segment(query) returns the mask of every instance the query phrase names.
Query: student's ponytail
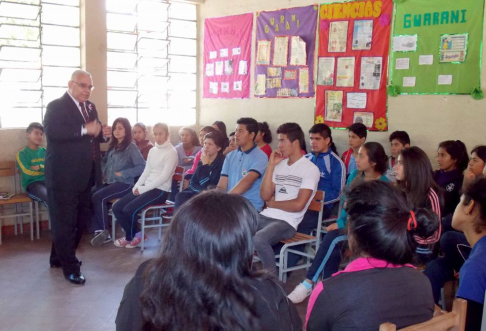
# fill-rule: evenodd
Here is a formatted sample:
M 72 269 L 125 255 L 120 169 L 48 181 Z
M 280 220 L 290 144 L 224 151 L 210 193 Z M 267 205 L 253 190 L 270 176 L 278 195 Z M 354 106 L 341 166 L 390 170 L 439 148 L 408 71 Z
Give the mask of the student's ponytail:
M 415 250 L 418 244 L 426 245 L 433 244 L 439 241 L 441 232 L 440 225 L 441 223 L 436 213 L 429 209 L 423 208 L 419 208 L 410 211 L 407 221 L 407 234 L 410 246 Z

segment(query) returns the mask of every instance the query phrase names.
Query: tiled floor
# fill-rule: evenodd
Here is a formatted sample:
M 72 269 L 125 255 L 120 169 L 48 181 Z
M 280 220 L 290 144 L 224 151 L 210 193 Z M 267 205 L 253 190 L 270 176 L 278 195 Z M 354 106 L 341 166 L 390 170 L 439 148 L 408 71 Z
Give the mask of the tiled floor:
M 72 285 L 65 280 L 60 269 L 49 269 L 48 259 L 50 251 L 50 232 L 44 229 L 39 240 L 31 241 L 27 230 L 20 236 L 9 235 L 3 236 L 3 243 L 0 247 L 0 331 L 104 331 L 115 330 L 115 320 L 118 306 L 126 283 L 130 280 L 138 266 L 144 261 L 157 255 L 159 244 L 156 231 L 149 233 L 150 237 L 145 251 L 141 253 L 139 249 L 131 249 L 117 248 L 111 243 L 95 248 L 89 244 L 90 235 L 84 237 L 77 254 L 78 258 L 83 261 L 82 271 L 88 282 L 83 286 Z M 304 271 L 292 273 L 285 287 L 289 293 L 303 277 Z M 305 316 L 306 302 L 296 306 L 302 318 Z

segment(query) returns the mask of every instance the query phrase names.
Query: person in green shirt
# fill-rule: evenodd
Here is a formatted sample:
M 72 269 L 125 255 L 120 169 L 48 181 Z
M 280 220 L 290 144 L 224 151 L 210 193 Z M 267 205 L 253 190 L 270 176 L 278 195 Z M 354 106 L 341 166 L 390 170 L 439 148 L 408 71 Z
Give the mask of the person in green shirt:
M 44 129 L 42 124 L 35 122 L 29 124 L 26 131 L 26 137 L 28 142 L 27 146 L 17 153 L 16 157 L 17 165 L 21 174 L 22 187 L 29 196 L 34 199 L 43 202 L 46 208 L 48 204 L 47 191 L 45 183 L 44 165 L 45 161 L 46 149 L 40 146 L 42 142 L 44 134 Z

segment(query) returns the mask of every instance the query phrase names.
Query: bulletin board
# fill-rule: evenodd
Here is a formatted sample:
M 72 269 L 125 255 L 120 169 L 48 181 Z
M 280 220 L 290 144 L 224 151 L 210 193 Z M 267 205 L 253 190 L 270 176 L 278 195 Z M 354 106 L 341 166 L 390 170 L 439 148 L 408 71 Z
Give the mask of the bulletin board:
M 246 98 L 250 97 L 250 81 L 251 42 L 253 27 L 253 13 L 240 15 L 207 19 L 205 20 L 204 29 L 204 67 L 203 90 L 203 98 L 218 98 L 225 99 Z
M 390 34 L 390 26 L 393 8 L 392 0 L 352 1 L 341 3 L 322 4 L 320 8 L 316 89 L 316 123 L 325 123 L 334 128 L 345 128 L 356 122 L 362 123 L 371 131 L 386 131 L 388 127 L 387 118 L 387 75 Z
M 405 0 L 396 4 L 396 11 L 392 44 L 391 71 L 391 84 L 389 91 L 391 95 L 404 94 L 472 94 L 480 92 L 480 72 L 482 33 L 483 29 L 484 0 Z
M 291 8 L 274 11 L 257 12 L 256 54 L 255 59 L 255 97 L 266 98 L 305 98 L 314 97 L 314 64 L 318 5 L 310 5 L 312 6 Z

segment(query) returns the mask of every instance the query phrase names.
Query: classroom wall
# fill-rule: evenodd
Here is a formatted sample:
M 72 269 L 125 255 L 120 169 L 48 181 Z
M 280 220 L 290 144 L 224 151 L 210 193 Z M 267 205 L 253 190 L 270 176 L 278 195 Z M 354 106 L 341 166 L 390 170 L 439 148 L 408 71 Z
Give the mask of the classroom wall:
M 486 99 L 477 101 L 468 96 L 415 95 L 409 96 L 388 97 L 388 116 L 389 132 L 371 132 L 368 136 L 368 141 L 376 141 L 382 143 L 388 152 L 388 138 L 390 133 L 396 130 L 404 130 L 408 132 L 413 144 L 423 148 L 436 166 L 435 156 L 438 143 L 444 140 L 461 139 L 470 149 L 479 144 L 486 144 L 486 140 L 482 133 L 486 124 Z M 260 121 L 268 121 L 273 133 L 279 125 L 286 122 L 298 122 L 306 133 L 313 124 L 315 108 L 315 98 L 309 99 L 268 99 L 254 98 L 242 100 L 202 99 L 203 76 L 203 60 L 201 56 L 198 61 L 199 77 L 198 81 L 199 125 L 211 124 L 216 120 L 222 120 L 227 124 L 229 133 L 234 128 L 237 118 L 244 116 L 252 117 Z M 204 19 L 267 10 L 274 10 L 313 4 L 317 1 L 305 0 L 242 0 L 238 1 L 216 0 L 207 0 L 199 7 L 198 26 L 199 54 L 203 54 Z M 332 135 L 341 155 L 348 147 L 346 130 L 333 130 Z M 253 96 L 255 44 L 256 17 L 254 23 L 252 54 L 252 89 L 251 94 Z M 481 84 L 485 92 L 485 75 L 486 63 L 482 60 L 482 73 Z M 483 33 L 483 44 L 486 39 L 486 33 Z M 486 54 L 483 47 L 483 59 Z M 271 145 L 276 146 L 275 142 Z

